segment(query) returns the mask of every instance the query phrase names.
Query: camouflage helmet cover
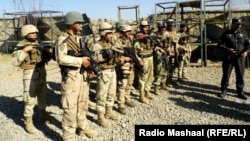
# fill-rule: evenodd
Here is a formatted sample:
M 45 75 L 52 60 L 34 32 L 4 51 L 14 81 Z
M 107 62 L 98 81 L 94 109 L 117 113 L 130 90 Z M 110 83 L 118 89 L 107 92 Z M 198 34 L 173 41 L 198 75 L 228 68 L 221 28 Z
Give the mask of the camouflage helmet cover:
M 66 25 L 71 25 L 77 22 L 82 22 L 83 23 L 84 22 L 82 14 L 78 12 L 74 11 L 69 11 L 71 12 L 66 13 L 65 17 L 65 21 L 64 21 Z
M 112 33 L 113 32 L 113 28 L 112 25 L 107 22 L 101 22 L 99 26 L 99 29 L 100 35 L 104 36 L 105 35 L 108 33 Z
M 174 26 L 175 24 L 175 23 L 173 19 L 168 19 L 167 22 L 167 26 Z
M 38 33 L 39 32 L 36 26 L 29 24 L 28 25 L 24 25 L 21 29 L 21 36 L 24 37 L 31 33 L 37 32 Z
M 116 29 L 118 29 L 118 30 L 123 26 L 125 25 L 125 22 L 123 21 L 118 21 L 116 24 Z

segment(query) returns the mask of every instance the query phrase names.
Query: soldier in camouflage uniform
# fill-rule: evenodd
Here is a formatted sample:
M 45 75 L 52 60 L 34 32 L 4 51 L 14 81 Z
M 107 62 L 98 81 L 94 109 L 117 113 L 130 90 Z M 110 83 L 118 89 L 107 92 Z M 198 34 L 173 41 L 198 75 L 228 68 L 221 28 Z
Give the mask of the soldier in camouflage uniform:
M 51 58 L 51 54 L 48 48 L 42 45 L 38 38 L 38 30 L 36 26 L 32 25 L 24 25 L 21 29 L 21 35 L 24 39 L 18 42 L 16 50 L 13 53 L 13 59 L 12 64 L 17 67 L 23 68 L 23 94 L 24 106 L 24 110 L 23 114 L 25 118 L 25 128 L 27 132 L 32 134 L 36 132 L 36 128 L 33 124 L 33 120 L 34 108 L 36 104 L 36 99 L 38 102 L 39 116 L 42 122 L 46 122 L 48 117 L 46 113 L 46 94 L 47 90 L 46 77 L 46 72 L 45 65 Z
M 178 38 L 177 33 L 175 27 L 175 23 L 173 19 L 168 19 L 167 22 L 167 29 L 163 36 L 163 37 L 165 41 L 165 49 L 168 55 L 169 59 L 169 68 L 165 75 L 167 75 L 166 81 L 166 85 L 169 87 L 172 87 L 172 85 L 176 85 L 177 84 L 173 79 L 174 73 L 177 66 L 178 60 L 177 61 L 178 52 L 177 48 L 178 44 Z
M 134 65 L 131 58 L 127 56 L 123 56 L 121 55 L 120 61 L 117 67 L 118 73 L 117 71 L 118 79 L 118 111 L 122 114 L 126 114 L 125 108 L 125 104 L 131 107 L 134 107 L 135 105 L 130 96 L 131 90 L 133 84 L 134 78 Z M 123 25 L 121 28 L 121 36 L 116 40 L 115 45 L 116 46 L 122 49 L 124 47 L 129 47 L 133 48 L 133 44 L 132 39 L 133 38 L 131 26 L 127 25 Z
M 112 42 L 115 43 L 117 39 L 121 36 L 121 27 L 125 25 L 125 22 L 123 21 L 120 21 L 116 22 L 115 32 L 113 33 Z
M 139 82 L 138 87 L 140 96 L 140 100 L 142 103 L 149 104 L 149 99 L 154 99 L 154 97 L 150 92 L 152 84 L 154 80 L 154 74 L 153 69 L 154 71 L 153 58 L 153 54 L 154 46 L 152 41 L 148 38 L 147 39 L 149 27 L 148 21 L 142 20 L 140 24 L 140 30 L 137 34 L 137 36 L 138 40 L 136 41 L 134 46 L 138 55 L 139 56 L 144 68 L 146 73 L 140 74 L 138 74 Z
M 96 98 L 97 103 L 96 108 L 98 116 L 98 124 L 106 128 L 111 126 L 110 122 L 106 119 L 120 120 L 120 116 L 113 111 L 114 101 L 116 97 L 117 85 L 117 77 L 115 68 L 117 63 L 117 59 L 115 55 L 112 54 L 114 53 L 110 53 L 110 49 L 113 45 L 112 40 L 113 29 L 111 25 L 110 24 L 106 22 L 102 22 L 99 26 L 99 30 L 101 38 L 97 42 L 93 47 L 92 50 L 93 51 L 95 55 L 100 56 L 97 54 L 102 54 L 103 58 L 104 59 L 98 59 L 96 60 L 102 71 L 103 75 L 103 80 L 99 78 L 97 79 Z
M 179 55 L 178 60 L 178 79 L 179 81 L 183 81 L 183 79 L 188 79 L 187 74 L 187 68 L 189 64 L 191 55 L 191 44 L 190 46 L 189 41 L 188 34 L 186 32 L 187 28 L 185 23 L 181 23 L 183 24 L 180 24 L 180 31 L 177 32 L 177 36 L 179 37 L 178 46 L 178 51 Z
M 156 36 L 158 38 L 154 41 L 159 43 L 159 49 L 154 51 L 154 73 L 155 78 L 153 83 L 154 85 L 154 93 L 157 95 L 159 95 L 160 91 L 159 92 L 160 86 L 163 90 L 167 90 L 168 89 L 166 85 L 166 78 L 167 76 L 163 74 L 167 74 L 165 66 L 166 64 L 164 63 L 167 63 L 163 61 L 163 58 L 166 53 L 166 51 L 164 49 L 164 34 L 166 30 L 166 26 L 164 22 L 158 22 L 157 24 L 157 28 L 158 28 L 157 32 L 152 35 L 152 36 Z
M 86 116 L 88 111 L 89 93 L 89 77 L 93 76 L 93 73 L 84 71 L 83 73 L 79 72 L 81 67 L 88 67 L 90 64 L 88 57 L 84 57 L 76 55 L 81 53 L 81 49 L 79 41 L 80 37 L 81 37 L 79 33 L 82 29 L 83 23 L 83 18 L 81 13 L 73 11 L 66 13 L 65 18 L 65 25 L 67 25 L 67 29 L 57 39 L 55 48 L 56 54 L 56 59 L 60 67 L 62 76 L 61 88 L 61 92 L 62 96 L 61 101 L 62 107 L 64 112 L 62 121 L 63 139 L 65 141 L 75 141 L 75 134 L 77 127 L 79 130 L 79 135 L 82 136 L 86 135 L 90 138 L 97 136 L 97 131 L 90 129 Z

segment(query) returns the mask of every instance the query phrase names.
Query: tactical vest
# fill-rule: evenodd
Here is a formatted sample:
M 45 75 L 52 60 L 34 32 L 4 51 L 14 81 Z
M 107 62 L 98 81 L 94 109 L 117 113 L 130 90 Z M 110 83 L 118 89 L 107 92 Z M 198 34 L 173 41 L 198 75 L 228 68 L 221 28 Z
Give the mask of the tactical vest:
M 103 69 L 110 69 L 115 67 L 115 57 L 112 57 L 112 58 L 108 60 L 105 62 L 99 63 L 100 68 Z M 99 45 L 103 48 L 108 48 L 112 46 L 112 44 L 110 43 L 108 43 L 102 40 L 100 40 L 96 43 L 101 44 Z
M 153 52 L 154 47 L 152 42 L 149 38 L 145 37 L 147 38 L 141 39 L 139 41 L 140 47 L 144 49 L 138 53 L 140 54 L 152 54 Z M 141 34 L 140 32 L 139 34 Z
M 188 35 L 184 32 L 179 32 L 177 33 L 179 37 L 179 41 L 177 42 L 181 45 L 184 45 L 188 43 Z
M 36 67 L 44 67 L 45 63 L 46 62 L 42 62 L 42 50 L 38 48 L 39 44 L 38 41 L 32 42 L 30 42 L 25 39 L 19 42 L 17 46 L 25 46 L 31 44 L 35 46 L 36 46 L 38 47 L 34 47 L 31 51 L 28 52 L 29 55 L 25 58 L 23 63 L 19 66 L 23 69 L 34 69 Z

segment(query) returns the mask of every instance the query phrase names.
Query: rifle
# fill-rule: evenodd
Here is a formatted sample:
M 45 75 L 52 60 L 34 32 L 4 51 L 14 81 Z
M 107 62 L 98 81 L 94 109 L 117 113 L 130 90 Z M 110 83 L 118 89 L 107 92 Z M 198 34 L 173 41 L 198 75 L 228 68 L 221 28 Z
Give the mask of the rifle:
M 86 42 L 84 40 L 85 38 L 83 37 L 79 39 L 80 41 L 81 52 L 83 55 L 84 56 L 89 57 L 90 59 L 90 66 L 87 68 L 86 68 L 82 66 L 80 70 L 80 73 L 83 73 L 85 71 L 93 71 L 97 76 L 99 78 L 105 83 L 108 83 L 104 80 L 103 75 L 101 68 L 98 65 L 93 59 L 91 56 L 91 53 L 89 49 L 86 45 Z
M 116 52 L 120 53 L 124 56 L 131 58 L 135 65 L 135 69 L 139 71 L 140 74 L 144 74 L 146 73 L 143 67 L 144 66 L 140 64 L 135 52 L 135 49 L 132 47 L 111 47 L 111 51 L 112 50 Z
M 23 46 L 16 46 L 14 49 L 14 51 L 22 50 L 23 49 L 27 46 L 31 45 L 34 47 L 32 48 L 37 48 L 42 54 L 42 59 L 46 59 L 44 60 L 42 60 L 46 63 L 47 65 L 47 63 L 52 57 L 52 48 L 54 47 L 50 46 L 46 46 L 39 44 L 27 44 Z M 29 50 L 28 53 L 31 58 L 31 54 Z M 49 49 L 50 50 L 46 50 L 45 47 Z

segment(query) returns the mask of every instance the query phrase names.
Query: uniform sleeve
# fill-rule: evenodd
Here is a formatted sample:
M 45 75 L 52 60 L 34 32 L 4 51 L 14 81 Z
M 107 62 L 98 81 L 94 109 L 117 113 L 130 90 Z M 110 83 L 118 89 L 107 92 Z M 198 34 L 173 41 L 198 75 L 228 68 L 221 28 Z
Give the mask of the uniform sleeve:
M 56 55 L 56 59 L 58 63 L 58 64 L 66 66 L 71 66 L 80 68 L 82 64 L 82 57 L 77 57 L 68 55 L 67 52 L 68 51 L 67 48 L 67 41 L 66 43 L 67 37 L 63 36 L 59 36 L 57 42 L 55 46 Z
M 225 45 L 225 34 L 226 36 L 225 31 L 220 37 L 218 41 L 217 47 L 220 49 L 227 51 L 228 49 Z
M 18 67 L 23 63 L 25 59 L 28 55 L 28 53 L 22 50 L 16 50 L 18 51 L 14 51 L 12 54 L 12 65 L 16 67 Z

